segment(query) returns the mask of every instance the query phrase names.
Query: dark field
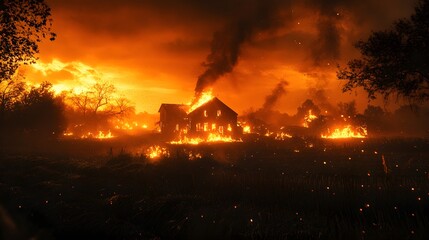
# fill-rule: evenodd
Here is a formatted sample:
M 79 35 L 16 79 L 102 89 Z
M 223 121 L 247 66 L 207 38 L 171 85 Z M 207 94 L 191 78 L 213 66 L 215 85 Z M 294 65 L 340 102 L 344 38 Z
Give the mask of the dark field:
M 166 146 L 171 156 L 162 158 L 157 163 L 151 163 L 141 151 L 151 145 L 149 140 L 134 138 L 125 143 L 118 140 L 108 141 L 61 141 L 29 147 L 2 148 L 0 164 L 0 237 L 7 239 L 239 239 L 429 239 L 429 141 L 422 139 L 375 139 L 342 141 L 298 138 L 284 141 L 262 140 L 238 143 L 213 144 L 193 146 Z M 201 158 L 189 160 L 189 155 L 201 154 Z

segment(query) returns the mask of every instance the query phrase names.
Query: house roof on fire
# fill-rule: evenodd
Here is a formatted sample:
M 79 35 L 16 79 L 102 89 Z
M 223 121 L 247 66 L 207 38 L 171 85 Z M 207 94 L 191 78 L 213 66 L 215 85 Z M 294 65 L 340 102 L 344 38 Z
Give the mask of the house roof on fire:
M 238 115 L 234 110 L 229 107 L 224 103 L 216 97 L 214 97 L 214 98 L 207 102 L 195 109 L 191 112 L 189 114 L 196 112 L 201 109 L 208 106 L 209 105 L 214 104 L 220 106 L 222 108 L 226 109 L 232 113 L 236 115 Z
M 189 105 L 181 104 L 169 104 L 165 103 L 161 104 L 161 105 L 158 111 L 159 113 L 163 109 L 170 114 L 174 115 L 181 116 L 191 115 L 196 112 L 199 112 L 201 109 L 213 104 L 218 106 L 229 111 L 233 114 L 238 115 L 237 113 L 216 97 L 214 97 L 214 98 L 188 113 L 187 113 L 189 109 Z

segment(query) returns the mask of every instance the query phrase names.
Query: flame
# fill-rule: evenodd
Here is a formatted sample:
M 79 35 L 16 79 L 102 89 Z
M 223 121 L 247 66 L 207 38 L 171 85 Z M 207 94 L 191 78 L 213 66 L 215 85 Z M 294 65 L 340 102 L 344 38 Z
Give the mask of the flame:
M 174 144 L 180 144 L 178 145 L 182 144 L 197 145 L 202 142 L 204 142 L 204 139 L 200 138 L 189 138 L 185 136 L 181 139 L 177 141 L 172 141 L 169 143 Z
M 269 137 L 270 137 L 275 133 L 269 130 L 267 130 L 267 131 L 264 135 L 264 136 Z
M 207 142 L 231 142 L 236 141 L 230 136 L 222 136 L 218 134 L 216 134 L 210 133 L 207 139 Z
M 191 104 L 190 105 L 189 103 L 190 107 L 188 112 L 191 112 L 213 99 L 214 97 L 212 93 L 212 89 L 208 89 L 210 90 L 203 91 L 196 101 L 194 100 L 195 102 Z
M 169 157 L 169 153 L 167 149 L 158 145 L 153 145 L 155 146 L 150 146 L 146 151 L 146 156 L 152 161 L 150 162 L 154 162 L 164 156 Z
M 251 133 L 251 127 L 249 125 L 245 125 L 243 128 L 243 133 L 246 133 L 247 134 Z
M 97 134 L 91 133 L 93 132 L 88 132 L 82 135 L 81 134 L 81 139 L 93 138 L 100 139 L 109 139 L 114 138 L 114 136 L 111 132 L 110 130 L 106 132 L 100 131 L 99 130 Z M 70 136 L 74 134 L 69 135 Z
M 170 144 L 184 144 L 197 145 L 204 142 L 242 142 L 242 140 L 240 139 L 234 139 L 230 136 L 224 136 L 219 134 L 211 133 L 205 138 L 206 139 L 197 137 L 198 138 L 192 138 L 184 137 L 181 139 L 177 141 L 171 141 Z
M 141 129 L 147 129 L 148 127 L 149 126 L 145 123 L 139 123 L 135 121 L 131 122 L 129 122 L 121 120 L 117 120 L 115 127 L 115 129 L 121 130 L 125 130 L 129 131 Z
M 309 127 L 309 123 L 310 123 L 314 120 L 318 118 L 316 115 L 312 114 L 312 110 L 311 109 L 307 112 L 309 113 L 304 116 L 304 121 L 303 125 L 306 129 L 307 128 Z
M 288 138 L 293 138 L 291 137 L 293 136 L 288 133 L 280 132 L 276 134 L 275 139 L 278 140 L 284 140 Z
M 75 134 L 73 132 L 67 131 L 63 133 L 63 136 L 70 137 L 68 136 L 72 136 Z
M 334 131 L 331 132 L 327 135 L 322 134 L 321 137 L 324 138 L 338 139 L 345 138 L 366 138 L 368 134 L 367 133 L 367 129 L 364 127 L 358 127 L 353 130 L 352 126 L 348 125 L 347 126 L 341 129 L 339 128 L 335 128 Z

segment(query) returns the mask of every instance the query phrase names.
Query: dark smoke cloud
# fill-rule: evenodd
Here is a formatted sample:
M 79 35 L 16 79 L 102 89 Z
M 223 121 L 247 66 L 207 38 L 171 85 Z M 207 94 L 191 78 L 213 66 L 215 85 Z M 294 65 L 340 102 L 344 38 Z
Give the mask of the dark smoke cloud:
M 300 4 L 292 0 L 288 1 L 262 0 L 257 1 L 249 1 L 249 3 L 243 3 L 239 6 L 247 6 L 246 8 L 238 9 L 238 15 L 231 18 L 226 24 L 223 29 L 214 33 L 211 45 L 211 51 L 203 65 L 206 69 L 199 77 L 195 88 L 196 100 L 201 92 L 215 83 L 222 76 L 233 71 L 233 69 L 237 63 L 242 46 L 246 42 L 250 41 L 254 35 L 261 32 L 274 30 L 283 25 L 293 24 L 294 18 L 290 15 L 293 11 L 293 7 Z M 311 9 L 320 15 L 317 26 L 318 30 L 318 37 L 313 45 L 312 56 L 314 63 L 318 63 L 324 59 L 334 60 L 338 58 L 340 53 L 340 33 L 337 27 L 337 21 L 339 18 L 335 11 L 338 8 L 341 1 L 326 1 L 308 0 L 302 7 Z M 289 15 L 283 14 L 289 11 Z
M 271 111 L 281 96 L 282 97 L 286 92 L 286 91 L 285 87 L 289 85 L 289 83 L 288 82 L 283 80 L 277 84 L 273 90 L 270 95 L 266 96 L 265 101 L 263 105 L 261 110 L 266 112 Z
M 220 77 L 227 73 L 231 72 L 236 64 L 241 50 L 242 44 L 250 40 L 252 36 L 258 32 L 272 30 L 282 25 L 282 21 L 278 15 L 277 11 L 279 2 L 275 1 L 271 1 L 259 0 L 248 4 L 253 4 L 243 8 L 243 11 L 248 11 L 240 14 L 225 25 L 223 29 L 214 33 L 211 45 L 211 51 L 204 64 L 206 70 L 199 76 L 195 90 L 197 98 L 200 93 L 206 88 L 211 85 Z
M 384 10 L 376 5 L 375 1 L 367 0 L 328 0 L 324 1 L 316 0 L 306 0 L 302 1 L 290 0 L 281 1 L 271 0 L 263 0 L 259 1 L 254 1 L 234 2 L 242 8 L 236 9 L 237 13 L 245 12 L 237 17 L 230 15 L 231 18 L 227 23 L 222 30 L 216 32 L 213 36 L 211 47 L 211 51 L 204 64 L 206 69 L 199 77 L 195 88 L 196 98 L 206 88 L 212 86 L 222 75 L 232 72 L 234 67 L 237 63 L 243 43 L 251 40 L 254 35 L 263 31 L 274 30 L 282 24 L 290 24 L 296 19 L 290 16 L 286 18 L 279 13 L 291 12 L 297 7 L 306 9 L 308 15 L 318 16 L 316 25 L 318 32 L 317 37 L 313 40 L 309 50 L 310 56 L 314 66 L 321 66 L 325 65 L 323 61 L 332 61 L 333 65 L 340 58 L 341 34 L 340 22 L 345 11 L 348 14 L 360 16 L 364 15 L 368 15 L 368 11 L 376 15 Z M 396 0 L 392 4 L 400 5 Z M 380 16 L 372 17 L 375 21 Z M 382 17 L 386 14 L 379 14 Z M 365 8 L 360 7 L 364 4 Z M 247 8 L 242 6 L 251 6 Z
M 290 123 L 290 118 L 287 114 L 283 114 L 278 111 L 274 111 L 273 109 L 281 97 L 286 94 L 286 88 L 289 84 L 287 81 L 283 80 L 276 85 L 270 94 L 265 97 L 265 101 L 261 108 L 255 111 L 251 110 L 243 115 L 243 118 L 250 122 L 252 126 L 257 126 L 267 124 L 278 127 L 286 123 Z

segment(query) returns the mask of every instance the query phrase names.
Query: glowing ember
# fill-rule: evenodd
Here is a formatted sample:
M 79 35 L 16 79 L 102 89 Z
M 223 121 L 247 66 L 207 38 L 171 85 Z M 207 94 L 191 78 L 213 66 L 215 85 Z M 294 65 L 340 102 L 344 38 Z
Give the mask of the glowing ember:
M 268 130 L 267 131 L 264 135 L 264 136 L 269 137 L 270 137 L 275 133 Z
M 190 161 L 200 159 L 202 158 L 202 155 L 199 153 L 197 153 L 189 152 L 188 156 L 189 160 L 192 160 Z
M 288 134 L 289 133 L 279 132 L 281 133 L 277 133 L 275 137 L 276 140 L 284 140 L 290 138 L 292 138 L 292 135 Z
M 202 142 L 204 142 L 204 139 L 198 138 L 193 138 L 183 137 L 183 138 L 177 141 L 172 141 L 169 143 L 174 144 L 183 144 L 196 145 Z
M 191 104 L 190 105 L 189 112 L 191 112 L 198 108 L 199 107 L 213 99 L 215 97 L 212 94 L 212 89 L 210 89 L 201 93 L 201 94 L 197 100 Z
M 158 159 L 164 156 L 168 157 L 169 155 L 169 154 L 168 150 L 164 147 L 158 146 L 159 145 L 154 145 L 149 147 L 146 152 L 146 156 L 153 161 Z
M 312 114 L 312 110 L 311 109 L 307 112 L 309 113 L 304 116 L 304 121 L 303 126 L 307 128 L 309 127 L 309 123 L 310 123 L 314 120 L 318 118 L 316 115 Z
M 67 137 L 75 135 L 73 134 L 75 133 L 68 131 L 67 131 L 63 133 L 63 136 L 67 136 Z
M 341 129 L 339 128 L 334 129 L 334 131 L 330 132 L 326 135 L 322 134 L 321 137 L 324 138 L 338 139 L 345 138 L 366 138 L 368 134 L 367 133 L 367 129 L 364 127 L 358 127 L 353 130 L 353 128 L 349 125 L 347 125 L 347 126 Z
M 207 142 L 242 142 L 242 140 L 240 139 L 234 139 L 230 136 L 225 136 L 213 133 L 210 133 L 207 137 L 206 139 L 200 138 L 189 138 L 185 137 L 177 141 L 171 141 L 170 144 L 185 144 L 196 145 L 200 143 Z

